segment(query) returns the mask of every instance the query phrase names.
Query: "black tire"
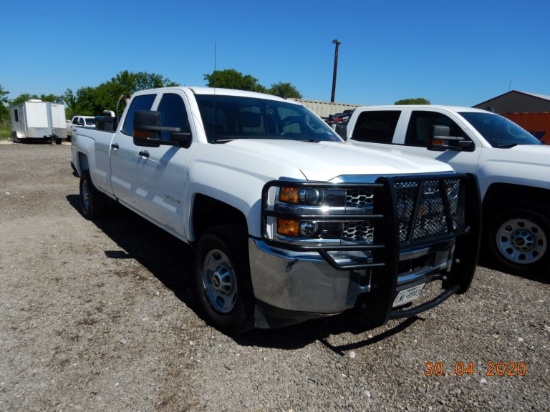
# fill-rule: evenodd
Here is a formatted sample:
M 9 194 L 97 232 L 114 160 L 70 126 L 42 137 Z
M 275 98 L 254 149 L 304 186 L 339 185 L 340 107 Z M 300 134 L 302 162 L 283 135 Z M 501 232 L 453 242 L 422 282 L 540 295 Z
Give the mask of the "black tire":
M 254 303 L 248 256 L 247 234 L 246 229 L 239 225 L 223 225 L 212 228 L 203 235 L 197 245 L 195 256 L 195 279 L 197 291 L 201 308 L 214 327 L 229 335 L 235 335 L 248 331 L 254 327 L 253 321 Z
M 81 212 L 84 217 L 89 220 L 94 220 L 105 216 L 106 214 L 108 203 L 108 197 L 104 194 L 98 191 L 93 184 L 88 171 L 85 171 L 80 178 L 79 192 Z
M 548 276 L 548 272 L 550 268 L 550 222 L 547 211 L 540 205 L 529 205 L 519 204 L 496 215 L 489 225 L 487 233 L 489 250 L 492 260 L 497 264 L 499 268 L 506 272 L 519 275 L 530 275 L 540 277 Z

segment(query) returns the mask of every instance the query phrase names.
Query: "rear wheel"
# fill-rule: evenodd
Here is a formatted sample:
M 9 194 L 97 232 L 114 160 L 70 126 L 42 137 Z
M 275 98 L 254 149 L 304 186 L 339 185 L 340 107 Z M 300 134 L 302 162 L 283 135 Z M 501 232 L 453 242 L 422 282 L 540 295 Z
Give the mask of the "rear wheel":
M 81 212 L 84 217 L 89 220 L 97 219 L 103 217 L 106 213 L 108 204 L 108 200 L 107 196 L 96 189 L 92 182 L 88 171 L 84 171 L 80 179 L 80 198 Z
M 199 241 L 196 251 L 195 278 L 201 308 L 215 327 L 227 334 L 239 334 L 253 328 L 253 321 L 254 301 L 251 282 L 248 255 L 247 234 L 245 228 L 239 225 L 223 225 L 209 229 Z
M 523 275 L 547 275 L 550 263 L 550 250 L 549 246 L 550 236 L 550 221 L 547 217 L 548 213 L 539 205 L 519 205 L 497 215 L 491 223 L 488 233 L 489 249 L 496 263 L 506 272 Z

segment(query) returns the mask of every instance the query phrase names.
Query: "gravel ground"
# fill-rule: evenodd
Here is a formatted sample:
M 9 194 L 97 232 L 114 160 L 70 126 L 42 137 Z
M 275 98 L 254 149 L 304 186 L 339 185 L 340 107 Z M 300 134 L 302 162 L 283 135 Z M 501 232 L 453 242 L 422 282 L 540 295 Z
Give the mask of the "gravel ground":
M 185 245 L 129 212 L 118 210 L 113 218 L 93 223 L 82 218 L 78 211 L 78 181 L 70 167 L 70 145 L 14 144 L 0 144 L 0 411 L 294 411 L 373 410 L 377 411 L 500 410 L 550 410 L 549 283 L 517 277 L 479 266 L 471 290 L 420 316 L 404 321 L 393 321 L 381 328 L 366 330 L 348 314 L 271 331 L 254 331 L 233 339 L 206 325 L 199 315 L 190 280 L 191 252 Z

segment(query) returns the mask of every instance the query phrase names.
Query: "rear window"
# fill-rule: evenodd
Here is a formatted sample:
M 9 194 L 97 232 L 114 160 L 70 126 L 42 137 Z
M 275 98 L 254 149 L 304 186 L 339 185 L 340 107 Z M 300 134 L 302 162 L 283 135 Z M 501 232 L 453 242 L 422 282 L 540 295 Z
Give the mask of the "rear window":
M 351 139 L 359 141 L 379 143 L 392 143 L 393 137 L 401 112 L 396 110 L 390 111 L 368 111 L 362 112 L 359 116 L 355 127 Z

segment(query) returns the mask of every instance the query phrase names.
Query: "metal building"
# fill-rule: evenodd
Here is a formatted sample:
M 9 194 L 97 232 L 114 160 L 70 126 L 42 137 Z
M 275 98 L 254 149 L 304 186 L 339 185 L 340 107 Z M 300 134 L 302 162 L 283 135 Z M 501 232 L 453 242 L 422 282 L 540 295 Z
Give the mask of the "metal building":
M 534 94 L 513 90 L 478 104 L 473 107 L 484 109 L 489 109 L 508 118 L 521 126 L 546 144 L 550 144 L 550 96 L 538 94 Z

